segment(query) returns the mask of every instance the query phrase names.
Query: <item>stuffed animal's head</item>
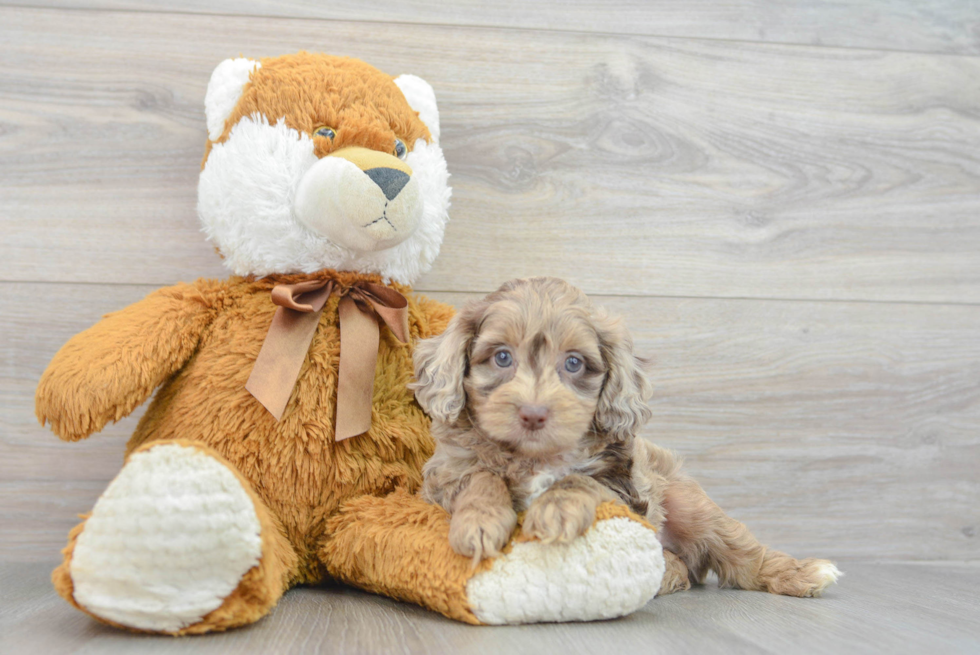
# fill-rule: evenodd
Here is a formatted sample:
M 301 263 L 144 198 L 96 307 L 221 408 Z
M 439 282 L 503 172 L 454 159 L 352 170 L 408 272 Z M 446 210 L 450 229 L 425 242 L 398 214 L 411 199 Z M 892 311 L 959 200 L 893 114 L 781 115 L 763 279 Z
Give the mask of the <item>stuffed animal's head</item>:
M 445 160 L 439 145 L 439 118 L 434 92 L 428 83 L 413 75 L 390 76 L 359 60 L 307 53 L 265 59 L 228 59 L 217 66 L 210 79 L 205 102 L 209 138 L 199 184 L 198 213 L 204 229 L 223 257 L 226 265 L 236 274 L 262 276 L 277 273 L 310 273 L 326 268 L 376 274 L 407 285 L 428 270 L 439 251 L 448 214 L 450 192 Z

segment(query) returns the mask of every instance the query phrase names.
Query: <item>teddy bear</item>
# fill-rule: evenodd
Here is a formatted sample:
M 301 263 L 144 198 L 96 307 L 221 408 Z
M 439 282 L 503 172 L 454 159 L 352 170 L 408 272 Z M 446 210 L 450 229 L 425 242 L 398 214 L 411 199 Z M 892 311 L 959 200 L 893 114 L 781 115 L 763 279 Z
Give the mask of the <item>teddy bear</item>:
M 478 624 L 600 619 L 625 615 L 644 605 L 658 590 L 664 570 L 661 547 L 654 529 L 619 505 L 603 504 L 590 531 L 570 544 L 548 545 L 516 536 L 500 555 L 474 566 L 448 546 L 448 515 L 418 498 L 422 465 L 433 452 L 428 419 L 409 390 L 414 342 L 441 333 L 454 313 L 451 307 L 412 293 L 410 286 L 437 258 L 447 221 L 450 192 L 434 91 L 416 75 L 390 76 L 357 59 L 302 52 L 274 58 L 225 60 L 213 72 L 205 97 L 207 139 L 198 188 L 198 213 L 204 231 L 233 276 L 162 288 L 72 338 L 56 353 L 36 388 L 36 416 L 64 440 L 78 441 L 129 414 L 156 392 L 127 446 L 123 467 L 82 521 L 70 533 L 62 564 L 51 574 L 56 589 L 69 603 L 105 623 L 136 631 L 177 635 L 204 633 L 250 624 L 267 614 L 289 587 L 332 579 L 427 607 L 453 619 Z

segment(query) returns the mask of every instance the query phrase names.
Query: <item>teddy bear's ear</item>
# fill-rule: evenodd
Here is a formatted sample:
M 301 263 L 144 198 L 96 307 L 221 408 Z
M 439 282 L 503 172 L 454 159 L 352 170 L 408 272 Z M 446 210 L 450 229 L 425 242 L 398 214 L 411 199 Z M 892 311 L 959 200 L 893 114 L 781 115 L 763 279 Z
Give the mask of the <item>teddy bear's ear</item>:
M 423 79 L 414 75 L 404 74 L 394 79 L 395 84 L 399 87 L 412 109 L 418 112 L 420 118 L 429 130 L 434 142 L 438 144 L 440 136 L 439 114 L 435 94 L 431 86 Z
M 208 132 L 210 140 L 215 141 L 220 138 L 224 130 L 224 123 L 234 109 L 242 93 L 243 88 L 248 81 L 252 71 L 262 66 L 260 62 L 246 58 L 226 59 L 214 69 L 208 85 L 205 100 L 205 108 Z

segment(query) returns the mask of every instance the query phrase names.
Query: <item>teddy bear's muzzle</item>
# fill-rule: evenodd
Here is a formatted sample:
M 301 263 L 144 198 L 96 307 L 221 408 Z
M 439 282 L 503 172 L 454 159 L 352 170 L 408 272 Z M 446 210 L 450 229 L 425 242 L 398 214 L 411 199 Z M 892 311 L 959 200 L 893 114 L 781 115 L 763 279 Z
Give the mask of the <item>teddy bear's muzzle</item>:
M 393 247 L 408 238 L 418 226 L 423 210 L 422 198 L 411 168 L 402 160 L 387 154 L 359 147 L 347 147 L 321 158 L 303 176 L 298 186 L 293 205 L 293 211 L 297 219 L 308 228 L 330 239 L 339 245 L 361 252 L 377 251 Z
M 381 167 L 376 167 L 364 171 L 365 174 L 377 184 L 389 201 L 394 200 L 411 178 L 409 174 L 393 168 Z

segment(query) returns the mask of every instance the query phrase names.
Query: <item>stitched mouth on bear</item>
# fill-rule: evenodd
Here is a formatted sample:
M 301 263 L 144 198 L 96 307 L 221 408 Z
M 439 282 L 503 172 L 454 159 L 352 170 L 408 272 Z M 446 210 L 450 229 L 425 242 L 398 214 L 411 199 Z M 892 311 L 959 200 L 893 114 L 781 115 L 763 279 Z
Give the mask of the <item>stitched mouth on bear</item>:
M 384 209 L 382 215 L 376 219 L 362 226 L 363 228 L 368 228 L 383 220 L 390 226 L 392 230 L 397 231 L 397 227 L 389 220 L 386 214 L 388 203 L 386 200 Z

